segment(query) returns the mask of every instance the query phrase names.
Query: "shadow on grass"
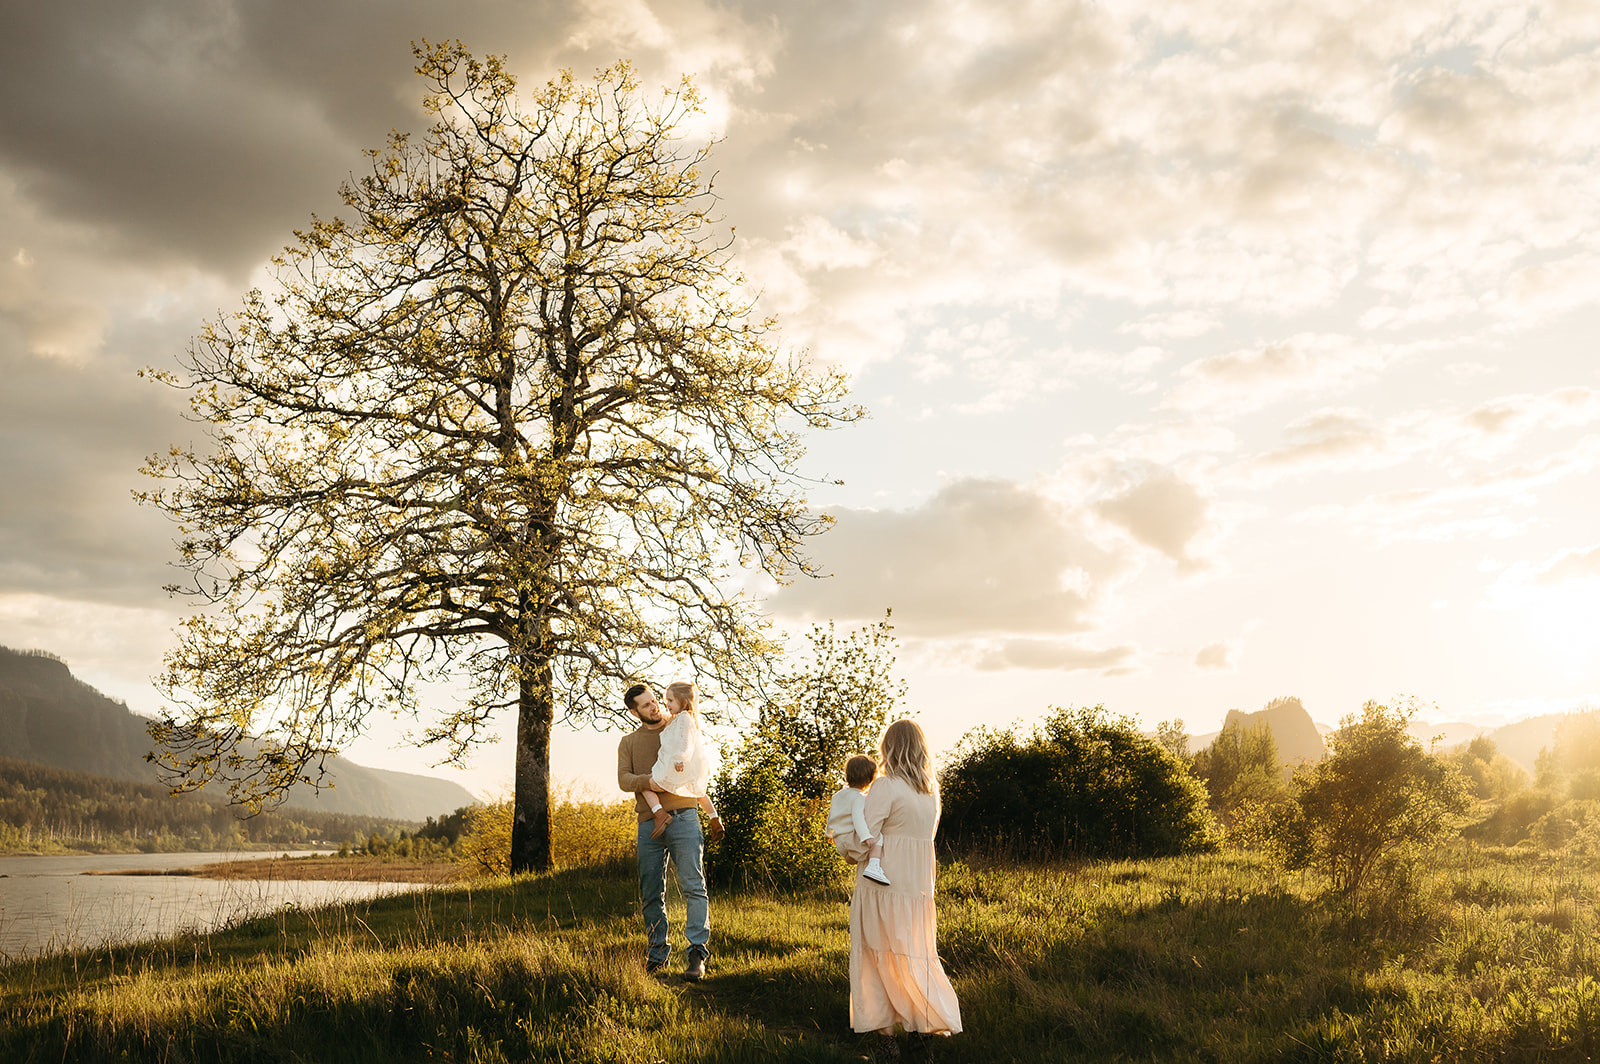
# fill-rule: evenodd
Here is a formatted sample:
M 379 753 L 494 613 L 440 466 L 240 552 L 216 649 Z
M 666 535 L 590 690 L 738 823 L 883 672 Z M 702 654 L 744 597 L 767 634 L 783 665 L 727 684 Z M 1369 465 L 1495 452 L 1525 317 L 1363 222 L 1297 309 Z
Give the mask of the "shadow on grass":
M 820 973 L 802 973 L 774 991 L 772 973 L 786 973 L 814 945 L 794 940 L 783 950 L 755 931 L 757 920 L 719 940 L 718 976 L 699 986 L 645 975 L 636 882 L 629 868 L 585 869 L 427 890 L 316 909 L 284 909 L 211 934 L 27 960 L 0 970 L 0 1060 L 273 1061 L 706 1061 L 849 1059 L 791 1008 L 769 1018 L 767 1006 L 779 998 L 839 996 Z M 743 899 L 718 899 L 718 909 L 740 911 Z M 790 927 L 803 939 L 808 919 Z

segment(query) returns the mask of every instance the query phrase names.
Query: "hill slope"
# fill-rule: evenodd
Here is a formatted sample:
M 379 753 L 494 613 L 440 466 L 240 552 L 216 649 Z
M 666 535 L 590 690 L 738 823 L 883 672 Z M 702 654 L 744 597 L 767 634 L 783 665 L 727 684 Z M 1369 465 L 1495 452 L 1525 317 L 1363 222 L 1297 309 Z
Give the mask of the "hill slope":
M 245 822 L 236 818 L 236 808 L 211 799 L 205 792 L 171 795 L 165 786 L 123 781 L 0 757 L 0 851 L 29 851 L 53 845 L 101 852 L 207 850 L 254 844 L 304 845 L 349 842 L 359 845 L 373 833 L 399 830 L 404 824 L 393 819 L 362 815 L 319 812 L 285 808 L 261 813 Z
M 0 646 L 0 756 L 140 784 L 157 784 L 155 769 L 144 757 L 155 745 L 146 730 L 148 721 L 75 677 L 63 660 L 40 652 L 19 652 Z M 328 777 L 337 786 L 319 793 L 304 785 L 291 790 L 285 805 L 331 813 L 414 820 L 443 815 L 477 801 L 466 789 L 450 781 L 432 777 L 368 768 L 336 757 L 328 763 Z

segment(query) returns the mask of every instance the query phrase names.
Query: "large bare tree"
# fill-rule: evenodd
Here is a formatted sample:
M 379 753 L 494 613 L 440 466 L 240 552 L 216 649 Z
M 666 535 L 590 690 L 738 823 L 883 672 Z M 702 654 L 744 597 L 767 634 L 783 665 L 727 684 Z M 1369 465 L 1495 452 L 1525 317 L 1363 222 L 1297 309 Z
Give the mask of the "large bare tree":
M 153 728 L 168 776 L 181 788 L 223 779 L 235 800 L 260 807 L 297 782 L 319 782 L 321 763 L 387 712 L 420 719 L 415 738 L 459 762 L 505 710 L 517 713 L 513 870 L 549 868 L 549 738 L 555 720 L 594 720 L 618 712 L 620 683 L 679 667 L 733 703 L 752 701 L 773 649 L 752 603 L 729 590 L 742 565 L 785 579 L 807 570 L 802 541 L 822 529 L 795 471 L 802 431 L 856 418 L 842 378 L 777 350 L 771 321 L 756 318 L 715 222 L 703 146 L 688 145 L 682 131 L 698 100 L 689 82 L 658 96 L 641 90 L 625 63 L 582 85 L 566 74 L 522 102 L 500 59 L 475 60 L 457 44 L 416 50 L 434 123 L 419 143 L 396 132 L 363 177 L 341 189 L 349 217 L 316 221 L 275 259 L 275 283 L 202 331 L 170 383 L 187 389 L 206 443 L 151 458 L 146 470 L 161 483 L 141 496 L 176 519 L 187 580 L 171 589 L 199 600 L 160 679 L 172 705 Z

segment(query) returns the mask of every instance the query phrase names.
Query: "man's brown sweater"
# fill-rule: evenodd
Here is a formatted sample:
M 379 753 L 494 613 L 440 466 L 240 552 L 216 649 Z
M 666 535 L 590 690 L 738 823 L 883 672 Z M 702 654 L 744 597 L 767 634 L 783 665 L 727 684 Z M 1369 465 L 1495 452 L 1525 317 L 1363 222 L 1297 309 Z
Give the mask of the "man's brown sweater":
M 651 728 L 642 725 L 621 739 L 618 749 L 618 782 L 621 790 L 635 793 L 637 810 L 640 822 L 651 818 L 651 812 L 641 793 L 651 788 L 651 773 L 658 757 L 661 740 L 659 728 Z M 698 804 L 695 798 L 659 792 L 657 796 L 663 808 L 670 810 L 690 807 Z

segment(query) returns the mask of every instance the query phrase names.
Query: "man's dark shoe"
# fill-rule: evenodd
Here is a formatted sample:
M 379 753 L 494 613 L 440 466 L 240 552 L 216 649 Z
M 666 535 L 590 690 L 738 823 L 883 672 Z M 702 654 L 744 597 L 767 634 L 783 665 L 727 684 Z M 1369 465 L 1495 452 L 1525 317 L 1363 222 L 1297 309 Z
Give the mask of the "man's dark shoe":
M 646 974 L 653 974 L 659 971 L 667 963 L 665 959 L 658 960 L 656 959 L 647 959 L 645 967 Z
M 689 958 L 683 976 L 686 981 L 695 982 L 701 981 L 705 975 L 705 958 L 697 955 Z

